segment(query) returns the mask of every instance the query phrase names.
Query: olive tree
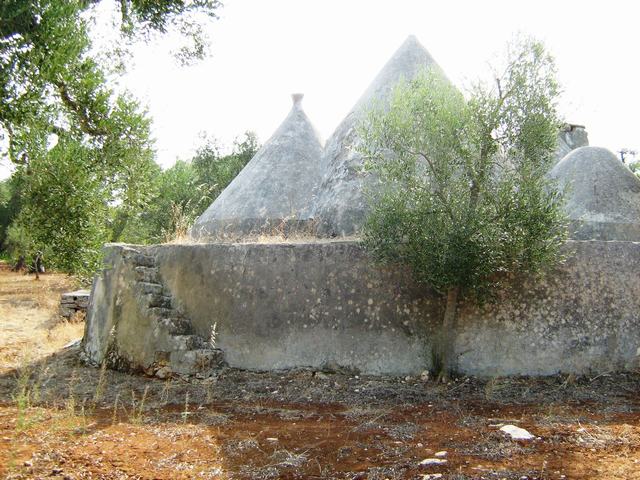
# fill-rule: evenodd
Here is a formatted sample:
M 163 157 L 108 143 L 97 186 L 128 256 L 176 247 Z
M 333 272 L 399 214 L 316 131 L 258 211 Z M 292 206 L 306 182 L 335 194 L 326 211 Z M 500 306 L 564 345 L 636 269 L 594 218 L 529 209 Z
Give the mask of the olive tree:
M 562 195 L 545 175 L 553 161 L 559 124 L 555 103 L 558 93 L 553 60 L 540 43 L 525 39 L 512 49 L 504 70 L 493 82 L 475 85 L 466 98 L 436 70 L 426 71 L 410 82 L 401 82 L 395 89 L 388 105 L 375 107 L 361 127 L 366 167 L 377 174 L 378 182 L 371 192 L 371 210 L 364 228 L 364 244 L 379 261 L 408 265 L 416 280 L 441 295 L 445 303 L 441 329 L 433 347 L 434 367 L 444 381 L 454 368 L 453 349 L 457 310 L 461 301 L 486 301 L 511 273 L 535 273 L 561 259 L 559 250 L 566 237 L 566 224 L 562 211 Z

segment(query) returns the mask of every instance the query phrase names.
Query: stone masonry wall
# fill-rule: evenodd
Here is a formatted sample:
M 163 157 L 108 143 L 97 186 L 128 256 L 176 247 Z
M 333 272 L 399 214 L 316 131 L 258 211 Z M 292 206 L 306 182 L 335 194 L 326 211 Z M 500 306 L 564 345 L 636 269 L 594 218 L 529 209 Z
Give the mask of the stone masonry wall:
M 412 283 L 406 270 L 376 267 L 357 242 L 327 242 L 299 244 L 205 244 L 134 247 L 153 259 L 176 307 L 189 318 L 194 334 L 207 340 L 215 328 L 217 344 L 229 366 L 260 370 L 306 367 L 352 368 L 367 373 L 412 374 L 431 367 L 432 340 L 440 320 L 442 305 L 440 299 Z M 636 281 L 640 266 L 640 244 L 627 242 L 571 241 L 567 245 L 568 260 L 566 264 L 542 278 L 513 279 L 513 288 L 498 294 L 498 302 L 480 307 L 465 304 L 460 311 L 456 341 L 459 371 L 479 375 L 544 375 L 560 372 L 585 373 L 636 368 L 640 351 L 640 282 Z M 92 361 L 100 363 L 105 325 L 111 322 L 115 310 L 128 312 L 118 318 L 128 339 L 117 346 L 124 356 L 135 360 L 136 338 L 146 339 L 147 344 L 136 347 L 151 356 L 155 347 L 145 329 L 149 328 L 142 306 L 132 304 L 129 266 L 119 259 L 127 246 L 108 246 L 107 269 L 97 279 L 84 340 L 85 352 Z

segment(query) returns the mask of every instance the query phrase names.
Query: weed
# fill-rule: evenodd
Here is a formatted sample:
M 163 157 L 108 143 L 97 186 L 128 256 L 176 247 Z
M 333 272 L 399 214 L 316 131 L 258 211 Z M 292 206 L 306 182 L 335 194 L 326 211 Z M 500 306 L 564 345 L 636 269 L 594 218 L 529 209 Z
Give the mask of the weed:
M 138 425 L 142 425 L 144 418 L 144 407 L 146 399 L 148 392 L 149 386 L 147 385 L 144 390 L 141 398 L 139 402 L 136 402 L 135 392 L 132 389 L 132 412 L 130 416 L 131 423 Z
M 100 371 L 97 384 L 96 389 L 94 393 L 93 400 L 94 404 L 97 404 L 103 397 L 106 385 L 107 367 L 106 361 L 103 361 L 101 365 Z
M 16 392 L 13 398 L 18 410 L 18 416 L 16 426 L 16 430 L 21 430 L 27 427 L 31 423 L 28 418 L 28 411 L 31 406 L 31 392 L 30 385 L 31 369 L 27 364 L 19 370 Z
M 77 376 L 74 368 L 69 379 L 68 390 L 68 396 L 65 402 L 65 409 L 69 417 L 74 417 L 76 408 L 75 385 L 77 381 Z
M 119 398 L 120 394 L 119 391 L 116 395 L 114 402 L 113 408 L 112 419 L 112 423 L 114 426 L 117 422 L 117 413 L 119 402 Z
M 186 424 L 187 419 L 189 414 L 190 414 L 189 409 L 189 392 L 185 392 L 185 401 L 184 410 L 182 414 L 183 422 L 184 423 Z
M 217 329 L 217 322 L 213 322 L 215 323 L 211 326 L 211 331 L 209 341 L 211 348 L 216 348 L 216 343 L 218 334 Z
M 168 402 L 169 398 L 170 391 L 173 385 L 170 378 L 166 378 L 164 385 L 160 393 L 160 401 L 166 406 Z

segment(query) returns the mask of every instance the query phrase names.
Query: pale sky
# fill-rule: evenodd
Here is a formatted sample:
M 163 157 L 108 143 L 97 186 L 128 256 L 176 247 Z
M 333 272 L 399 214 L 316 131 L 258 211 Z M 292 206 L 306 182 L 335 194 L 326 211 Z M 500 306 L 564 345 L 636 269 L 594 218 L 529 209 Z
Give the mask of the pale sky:
M 285 117 L 291 106 L 290 93 L 304 92 L 303 109 L 326 140 L 388 59 L 410 33 L 416 35 L 454 83 L 462 88 L 484 72 L 487 64 L 518 31 L 543 40 L 555 58 L 564 92 L 560 111 L 566 121 L 586 125 L 591 145 L 603 146 L 615 151 L 623 147 L 640 150 L 640 62 L 640 2 L 616 0 L 603 1 L 504 1 L 320 0 L 225 0 L 220 19 L 211 24 L 212 56 L 193 67 L 179 67 L 168 53 L 167 42 L 139 48 L 123 84 L 148 107 L 153 120 L 159 164 L 168 168 L 177 158 L 188 159 L 199 142 L 199 133 L 206 132 L 228 145 L 246 130 L 254 130 L 264 143 Z

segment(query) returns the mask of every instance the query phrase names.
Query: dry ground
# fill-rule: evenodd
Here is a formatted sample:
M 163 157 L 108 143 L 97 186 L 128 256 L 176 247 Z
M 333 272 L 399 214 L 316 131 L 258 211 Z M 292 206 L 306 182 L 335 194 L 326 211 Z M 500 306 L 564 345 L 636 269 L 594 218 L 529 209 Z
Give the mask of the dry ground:
M 77 361 L 77 346 L 64 346 L 82 335 L 82 323 L 61 323 L 55 314 L 60 292 L 73 287 L 68 277 L 46 274 L 39 283 L 31 277 L 0 271 L 0 478 L 110 479 L 270 478 L 419 479 L 627 479 L 640 478 L 640 374 L 611 374 L 588 378 L 557 377 L 541 379 L 462 379 L 445 386 L 416 378 L 400 379 L 324 373 L 301 370 L 270 374 L 225 370 L 208 380 L 160 380 L 85 367 Z M 530 441 L 512 441 L 499 431 L 500 425 L 509 423 L 525 428 L 538 437 Z M 419 465 L 427 457 L 447 461 L 438 465 Z

